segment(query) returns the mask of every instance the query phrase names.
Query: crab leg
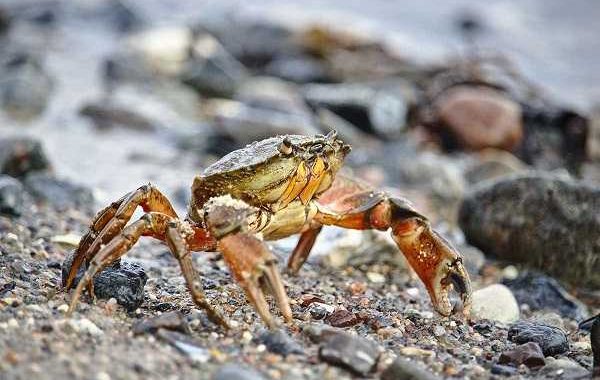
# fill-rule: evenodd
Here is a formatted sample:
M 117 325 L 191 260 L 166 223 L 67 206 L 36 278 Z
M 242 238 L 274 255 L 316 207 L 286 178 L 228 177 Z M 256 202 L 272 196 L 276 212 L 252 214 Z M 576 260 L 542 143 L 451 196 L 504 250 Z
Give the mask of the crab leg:
M 78 247 L 75 252 L 72 266 L 64 284 L 65 289 L 70 289 L 77 272 L 84 261 L 86 262 L 90 261 L 99 249 L 101 245 L 106 244 L 112 240 L 118 233 L 122 231 L 131 218 L 137 207 L 141 206 L 145 212 L 158 212 L 177 219 L 177 215 L 167 198 L 157 189 L 153 186 L 149 184 L 141 187 L 120 199 L 98 213 L 92 222 L 90 227 L 90 231 L 82 238 Z
M 141 236 L 150 236 L 166 242 L 174 256 L 179 262 L 188 288 L 192 294 L 192 298 L 195 304 L 205 310 L 210 319 L 226 328 L 230 328 L 227 320 L 208 303 L 203 292 L 199 275 L 193 266 L 190 252 L 181 227 L 181 223 L 168 215 L 156 212 L 146 213 L 146 214 L 126 227 L 94 256 L 83 277 L 78 284 L 73 294 L 69 308 L 68 316 L 74 311 L 81 294 L 85 288 L 93 286 L 93 277 L 100 271 L 118 259 L 131 249 Z
M 463 264 L 461 255 L 431 227 L 427 219 L 415 210 L 406 200 L 390 197 L 382 192 L 374 192 L 364 185 L 344 177 L 338 177 L 331 188 L 319 201 L 319 210 L 313 220 L 324 225 L 334 225 L 346 228 L 361 229 L 391 230 L 392 237 L 426 287 L 435 309 L 442 315 L 449 315 L 454 311 L 449 299 L 449 292 L 453 289 L 460 294 L 465 314 L 469 311 L 471 291 L 469 276 Z
M 323 225 L 317 224 L 315 225 L 309 226 L 306 230 L 301 233 L 298 243 L 288 261 L 287 269 L 289 274 L 297 274 L 302 265 L 305 263 L 316 240 L 316 239 L 322 228 Z
M 276 328 L 277 324 L 269 310 L 261 285 L 267 285 L 276 301 L 286 323 L 292 323 L 292 314 L 287 295 L 277 267 L 277 261 L 264 242 L 248 230 L 248 221 L 256 209 L 241 201 L 225 196 L 211 199 L 205 207 L 205 219 L 211 233 L 217 241 L 217 249 L 221 252 L 235 279 L 244 290 L 248 299 L 253 305 L 260 316 L 269 328 Z

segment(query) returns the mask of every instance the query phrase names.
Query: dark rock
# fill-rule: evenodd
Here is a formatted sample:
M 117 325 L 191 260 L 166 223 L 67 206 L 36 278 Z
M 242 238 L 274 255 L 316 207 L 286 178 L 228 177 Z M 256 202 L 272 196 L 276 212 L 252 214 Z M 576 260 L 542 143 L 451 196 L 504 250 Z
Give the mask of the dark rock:
M 357 315 L 347 310 L 342 309 L 338 309 L 326 318 L 326 322 L 330 324 L 331 326 L 336 327 L 348 327 L 353 326 L 361 322 Z
M 538 344 L 542 350 L 545 356 L 554 356 L 566 352 L 569 347 L 566 334 L 561 329 L 556 327 L 534 322 L 521 321 L 512 325 L 508 332 L 508 339 L 513 342 L 519 344 L 530 342 L 534 342 Z
M 8 31 L 12 22 L 11 17 L 8 11 L 8 10 L 3 7 L 0 7 L 0 34 L 2 34 Z
M 0 66 L 0 106 L 12 117 L 19 120 L 28 121 L 40 115 L 46 108 L 53 86 L 53 82 L 51 78 L 45 70 L 40 60 L 32 55 L 25 53 L 7 54 L 8 58 L 2 60 Z
M 492 183 L 484 183 L 465 197 L 459 213 L 459 221 L 468 241 L 488 254 L 507 261 L 526 264 L 575 285 L 594 287 L 600 286 L 600 260 L 596 260 L 600 247 L 600 242 L 597 238 L 600 234 L 600 188 L 589 184 L 542 173 L 532 173 L 525 175 L 507 177 Z
M 183 70 L 181 74 L 181 80 L 186 84 L 192 87 L 200 94 L 208 96 L 228 97 L 232 96 L 238 86 L 248 75 L 244 66 L 226 51 L 214 38 L 209 35 L 203 35 L 196 38 L 190 52 L 191 57 Z
M 147 333 L 155 333 L 161 328 L 173 331 L 178 331 L 185 334 L 189 334 L 190 330 L 189 326 L 183 316 L 179 311 L 175 311 L 171 312 L 165 313 L 159 315 L 136 323 L 133 327 L 133 333 L 137 335 Z
M 79 111 L 80 115 L 87 117 L 94 123 L 96 127 L 103 129 L 117 127 L 119 126 L 141 131 L 150 131 L 155 129 L 155 126 L 151 120 L 131 110 L 109 103 L 94 103 L 83 106 Z
M 236 148 L 242 147 L 254 141 L 258 141 L 271 136 L 286 134 L 290 134 L 313 135 L 320 132 L 318 128 L 306 116 L 270 110 L 264 108 L 250 107 L 240 102 L 228 101 L 220 101 L 213 107 L 212 115 L 215 133 L 225 138 L 225 142 L 228 139 L 234 140 Z
M 265 378 L 255 370 L 235 364 L 226 364 L 217 370 L 213 375 L 212 380 L 264 380 Z
M 506 365 L 494 364 L 491 368 L 491 373 L 494 374 L 504 376 L 511 376 L 516 375 L 517 372 L 517 368 L 510 366 Z
M 287 80 L 292 82 L 304 84 L 314 82 L 328 82 L 332 80 L 328 75 L 327 69 L 322 61 L 306 56 L 283 56 L 285 57 L 280 57 L 271 62 L 265 69 L 266 74 Z
M 384 370 L 381 375 L 381 380 L 433 380 L 440 378 L 422 368 L 416 363 L 400 357 L 397 357 L 391 365 Z
M 360 376 L 365 376 L 374 369 L 380 354 L 378 346 L 373 342 L 367 339 L 345 333 L 341 331 L 337 331 L 334 333 L 328 334 L 325 338 L 319 349 L 319 356 L 322 360 L 334 365 L 345 368 Z
M 231 54 L 249 68 L 258 69 L 263 67 L 279 55 L 296 50 L 290 44 L 291 31 L 286 27 L 264 19 L 249 19 L 237 14 L 218 12 L 206 12 L 203 18 L 199 20 L 194 29 L 199 32 L 207 32 L 214 36 L 225 48 Z
M 523 114 L 525 131 L 524 141 L 518 151 L 518 155 L 527 163 L 541 170 L 551 170 L 566 168 L 571 172 L 578 173 L 581 164 L 587 159 L 587 152 L 588 138 L 590 134 L 590 123 L 588 119 L 572 111 L 555 106 L 533 107 L 529 105 L 525 105 Z
M 20 182 L 10 176 L 4 175 L 0 175 L 0 214 L 19 217 L 22 214 L 24 201 L 23 188 Z
M 259 333 L 256 339 L 259 344 L 264 344 L 269 351 L 275 353 L 285 356 L 292 354 L 303 354 L 304 352 L 303 348 L 283 330 L 279 329 L 277 330 L 264 330 Z
M 89 208 L 93 205 L 94 199 L 92 192 L 86 187 L 63 180 L 57 179 L 47 173 L 34 173 L 27 175 L 24 181 L 25 188 L 37 199 L 43 202 L 47 202 L 57 208 L 62 209 L 70 207 L 85 207 Z
M 498 148 L 508 150 L 513 150 L 520 144 L 523 133 L 520 105 L 509 98 L 506 94 L 494 89 L 483 87 L 455 86 L 443 92 L 433 105 L 437 127 L 452 141 L 445 141 L 447 147 L 451 148 L 455 147 L 476 150 L 487 148 Z
M 378 88 L 361 84 L 312 84 L 304 86 L 303 90 L 304 96 L 308 104 L 315 109 L 322 108 L 328 109 L 354 125 L 363 128 L 365 132 L 376 134 L 383 137 L 391 137 L 396 136 L 405 128 L 409 109 L 407 97 L 400 88 Z
M 130 311 L 137 309 L 142 303 L 144 299 L 143 289 L 147 280 L 147 275 L 142 267 L 134 263 L 123 261 L 116 262 L 99 273 L 94 278 L 94 292 L 97 297 L 103 299 L 115 298 L 118 303 Z M 62 267 L 62 283 L 64 284 L 72 263 L 73 257 L 72 253 L 66 257 Z M 85 272 L 83 265 L 78 272 L 73 285 L 75 287 Z
M 37 140 L 29 138 L 20 138 L 0 138 L 0 173 L 19 178 L 23 177 L 27 174 L 33 172 L 46 170 L 50 168 L 50 163 L 42 147 L 41 143 Z
M 129 32 L 142 26 L 144 22 L 132 6 L 129 5 L 127 1 L 119 0 L 108 0 L 110 1 L 101 2 L 99 7 L 95 9 L 94 16 L 102 20 L 111 25 L 120 32 Z
M 499 358 L 498 364 L 510 364 L 517 366 L 523 364 L 530 368 L 537 368 L 545 365 L 545 361 L 543 353 L 538 344 L 533 342 L 530 342 L 516 347 L 515 349 L 503 352 Z
M 307 309 L 308 311 L 314 319 L 319 320 L 325 319 L 327 317 L 332 314 L 335 310 L 333 306 L 329 305 L 319 302 L 314 302 L 309 305 Z
M 554 311 L 563 317 L 569 318 L 575 320 L 582 320 L 588 315 L 585 306 L 566 291 L 557 280 L 538 272 L 532 271 L 526 271 L 520 273 L 517 278 L 510 280 L 504 280 L 503 283 L 512 290 L 519 304 L 527 304 L 532 311 Z
M 249 79 L 239 86 L 235 95 L 235 99 L 250 107 L 255 108 L 279 112 L 303 117 L 309 120 L 312 116 L 310 110 L 306 105 L 296 85 L 276 78 L 268 77 L 254 77 Z

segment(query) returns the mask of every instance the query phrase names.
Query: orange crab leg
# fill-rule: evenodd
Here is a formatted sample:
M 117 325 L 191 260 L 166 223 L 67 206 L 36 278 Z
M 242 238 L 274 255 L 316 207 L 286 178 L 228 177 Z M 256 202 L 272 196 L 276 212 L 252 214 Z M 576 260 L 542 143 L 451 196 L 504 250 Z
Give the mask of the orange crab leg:
M 334 225 L 346 228 L 361 229 L 391 230 L 392 237 L 428 290 L 435 309 L 442 315 L 452 314 L 453 308 L 448 297 L 451 288 L 460 293 L 466 313 L 469 309 L 471 292 L 469 276 L 462 262 L 462 257 L 449 243 L 433 230 L 425 217 L 413 209 L 407 201 L 399 198 L 392 198 L 381 192 L 374 192 L 366 186 L 343 176 L 338 176 L 331 189 L 324 193 L 319 202 L 319 210 L 312 221 L 325 225 Z M 295 251 L 287 265 L 291 270 L 297 269 L 300 254 Z

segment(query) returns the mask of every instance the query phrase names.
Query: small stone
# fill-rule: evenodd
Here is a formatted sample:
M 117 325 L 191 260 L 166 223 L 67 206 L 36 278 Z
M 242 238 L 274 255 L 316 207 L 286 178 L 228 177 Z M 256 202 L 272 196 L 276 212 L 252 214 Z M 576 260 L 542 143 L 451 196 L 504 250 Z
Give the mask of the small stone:
M 440 378 L 422 368 L 415 362 L 400 357 L 395 359 L 393 363 L 384 370 L 381 375 L 381 380 L 432 380 Z
M 519 319 L 520 312 L 518 304 L 511 291 L 506 286 L 499 284 L 495 284 L 476 291 L 472 293 L 472 304 L 471 315 L 477 319 L 485 319 L 494 320 L 503 323 L 509 323 L 514 322 Z
M 154 333 L 161 328 L 173 331 L 178 331 L 188 335 L 191 332 L 188 324 L 181 313 L 178 311 L 171 311 L 173 312 L 164 313 L 159 315 L 136 323 L 133 327 L 133 333 L 137 335 L 145 333 Z
M 234 364 L 226 364 L 215 372 L 212 378 L 214 380 L 263 380 L 266 378 L 256 371 L 256 370 Z
M 69 305 L 67 304 L 61 304 L 61 305 L 57 307 L 57 311 L 58 311 L 62 313 L 66 313 L 68 311 L 69 307 Z
M 86 333 L 92 336 L 98 336 L 103 335 L 103 331 L 96 325 L 93 322 L 86 318 L 80 319 L 69 319 L 67 323 L 76 333 Z
M 283 330 L 279 329 L 277 330 L 264 330 L 259 333 L 256 339 L 256 341 L 262 344 L 271 352 L 285 356 L 292 354 L 303 354 L 304 352 L 303 348 Z
M 564 353 L 569 349 L 569 346 L 566 334 L 559 328 L 539 323 L 520 321 L 509 328 L 508 333 L 508 339 L 513 342 L 519 344 L 530 342 L 534 342 L 538 344 L 542 350 L 545 356 L 552 356 Z
M 491 373 L 494 374 L 504 376 L 512 376 L 516 374 L 517 372 L 517 368 L 510 366 L 507 365 L 493 364 L 491 368 Z
M 386 277 L 380 273 L 374 272 L 367 272 L 366 276 L 370 282 L 375 283 L 381 284 L 386 282 Z
M 179 351 L 184 354 L 194 362 L 201 363 L 206 363 L 210 358 L 210 353 L 208 349 L 199 346 L 196 341 L 193 340 L 186 335 L 175 331 L 171 331 L 164 329 L 158 329 L 156 336 L 169 343 Z
M 364 338 L 355 336 L 339 331 L 326 337 L 324 343 L 322 343 L 319 349 L 319 357 L 324 361 L 347 369 L 359 376 L 366 376 L 374 369 L 380 354 L 378 346 L 373 342 Z
M 144 287 L 147 280 L 147 276 L 143 268 L 139 265 L 122 260 L 114 263 L 94 277 L 94 292 L 97 297 L 101 299 L 106 299 L 115 298 L 119 304 L 130 311 L 134 311 L 140 306 L 144 299 Z M 72 252 L 65 259 L 62 266 L 62 281 L 64 286 L 64 284 L 70 269 L 73 258 Z M 85 272 L 83 265 L 78 272 L 73 285 L 75 287 Z
M 529 368 L 537 368 L 545 365 L 545 361 L 543 353 L 538 344 L 533 342 L 530 342 L 516 347 L 515 349 L 503 352 L 500 356 L 498 364 L 511 364 L 517 366 L 523 364 Z
M 356 314 L 344 309 L 339 309 L 335 311 L 325 319 L 327 323 L 334 327 L 348 327 L 353 326 L 359 323 L 360 321 Z
M 13 178 L 7 175 L 0 175 L 0 214 L 2 214 L 17 217 L 21 215 L 23 211 L 23 205 L 24 201 L 23 192 L 23 188 L 20 182 Z
M 95 380 L 111 380 L 111 379 L 110 375 L 105 372 L 100 372 L 96 374 Z
M 440 337 L 444 335 L 445 335 L 446 332 L 444 327 L 439 325 L 438 325 L 434 327 L 433 332 L 436 337 Z
M 322 303 L 318 302 L 314 302 L 309 305 L 308 310 L 313 318 L 319 320 L 323 319 L 327 317 L 332 314 L 335 310 L 335 307 Z
M 399 350 L 401 354 L 407 356 L 414 356 L 429 357 L 433 357 L 435 356 L 435 352 L 430 350 L 423 349 L 416 347 L 403 347 Z
M 551 361 L 552 358 L 547 358 L 547 364 L 539 372 L 540 377 L 550 378 L 573 379 L 589 378 L 590 376 L 589 371 L 581 366 L 580 364 L 566 358 L 559 358 Z

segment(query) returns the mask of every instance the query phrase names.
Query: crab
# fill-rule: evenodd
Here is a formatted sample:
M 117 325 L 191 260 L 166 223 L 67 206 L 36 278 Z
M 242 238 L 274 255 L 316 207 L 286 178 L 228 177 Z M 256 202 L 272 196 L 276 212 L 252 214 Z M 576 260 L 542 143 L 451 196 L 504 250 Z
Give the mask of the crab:
M 164 242 L 178 261 L 194 303 L 205 311 L 211 320 L 226 328 L 230 326 L 226 317 L 208 302 L 202 288 L 200 275 L 194 267 L 191 251 L 217 251 L 221 253 L 234 278 L 244 291 L 248 299 L 267 326 L 273 328 L 279 324 L 270 311 L 265 296 L 265 290 L 272 294 L 286 323 L 292 323 L 292 313 L 275 257 L 265 242 L 300 233 L 300 238 L 287 263 L 287 272 L 297 274 L 308 256 L 322 227 L 331 225 L 349 229 L 390 231 L 393 239 L 425 286 L 435 309 L 446 317 L 455 310 L 449 295 L 453 288 L 460 296 L 464 313 L 470 304 L 471 290 L 469 277 L 460 254 L 432 228 L 427 218 L 415 210 L 407 200 L 390 196 L 338 172 L 351 149 L 333 131 L 326 135 L 307 136 L 290 135 L 268 138 L 232 152 L 205 169 L 193 182 L 191 200 L 186 219 L 179 218 L 169 201 L 157 188 L 149 184 L 129 193 L 99 212 L 92 221 L 89 231 L 83 236 L 74 254 L 73 263 L 63 286 L 68 290 L 74 286 L 76 275 L 83 264 L 87 267 L 73 294 L 68 312 L 72 314 L 85 287 L 93 297 L 93 276 L 121 257 L 143 236 L 149 236 Z M 139 205 L 145 213 L 140 219 L 129 223 Z

